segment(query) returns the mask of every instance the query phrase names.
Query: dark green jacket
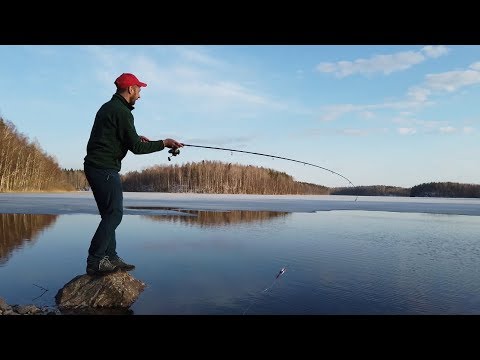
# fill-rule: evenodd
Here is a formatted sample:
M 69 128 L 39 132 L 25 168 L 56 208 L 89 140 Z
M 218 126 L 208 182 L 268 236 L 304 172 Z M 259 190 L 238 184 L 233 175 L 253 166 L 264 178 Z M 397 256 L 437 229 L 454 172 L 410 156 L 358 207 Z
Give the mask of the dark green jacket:
M 134 118 L 131 112 L 134 108 L 120 95 L 114 94 L 111 100 L 101 106 L 96 115 L 87 146 L 87 154 L 84 159 L 85 164 L 104 169 L 114 169 L 120 172 L 121 166 L 121 161 L 126 155 L 129 150 L 135 154 L 146 154 L 158 151 L 163 150 L 165 146 L 162 140 L 146 142 L 141 142 L 140 138 L 136 131 L 134 124 Z

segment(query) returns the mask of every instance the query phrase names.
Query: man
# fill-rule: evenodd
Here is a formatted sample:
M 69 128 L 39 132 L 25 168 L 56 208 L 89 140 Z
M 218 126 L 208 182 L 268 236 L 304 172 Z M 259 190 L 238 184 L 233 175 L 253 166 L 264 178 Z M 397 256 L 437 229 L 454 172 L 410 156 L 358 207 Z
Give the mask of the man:
M 145 137 L 137 134 L 132 113 L 135 103 L 140 97 L 141 88 L 148 86 L 131 73 L 123 73 L 114 82 L 117 89 L 111 100 L 102 105 L 96 115 L 87 146 L 87 154 L 84 159 L 84 171 L 94 196 L 101 218 L 99 225 L 92 239 L 88 252 L 86 273 L 90 275 L 101 275 L 121 270 L 133 270 L 135 266 L 127 263 L 117 255 L 115 230 L 121 222 L 123 215 L 123 191 L 119 172 L 121 168 L 121 162 L 129 150 L 135 154 L 146 154 L 162 150 L 166 148 L 181 148 L 183 144 L 175 140 L 168 138 L 156 141 L 151 141 Z

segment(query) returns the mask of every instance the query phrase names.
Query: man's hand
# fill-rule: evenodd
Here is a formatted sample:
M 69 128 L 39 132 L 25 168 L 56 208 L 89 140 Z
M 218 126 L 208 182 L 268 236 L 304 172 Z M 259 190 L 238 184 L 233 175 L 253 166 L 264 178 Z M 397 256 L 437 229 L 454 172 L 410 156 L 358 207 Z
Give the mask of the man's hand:
M 168 148 L 180 148 L 184 146 L 184 144 L 177 141 L 173 139 L 169 138 L 163 140 L 164 146 Z
M 142 142 L 149 142 L 150 141 L 147 137 L 143 136 L 140 136 L 141 143 Z

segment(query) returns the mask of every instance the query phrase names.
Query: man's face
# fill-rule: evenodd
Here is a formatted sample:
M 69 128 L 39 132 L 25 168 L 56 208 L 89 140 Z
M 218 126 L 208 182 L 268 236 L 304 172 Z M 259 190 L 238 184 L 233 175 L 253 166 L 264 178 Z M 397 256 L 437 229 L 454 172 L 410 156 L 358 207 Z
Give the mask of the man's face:
M 129 89 L 130 99 L 129 104 L 133 106 L 135 103 L 140 97 L 141 87 L 134 85 L 132 86 L 130 86 Z

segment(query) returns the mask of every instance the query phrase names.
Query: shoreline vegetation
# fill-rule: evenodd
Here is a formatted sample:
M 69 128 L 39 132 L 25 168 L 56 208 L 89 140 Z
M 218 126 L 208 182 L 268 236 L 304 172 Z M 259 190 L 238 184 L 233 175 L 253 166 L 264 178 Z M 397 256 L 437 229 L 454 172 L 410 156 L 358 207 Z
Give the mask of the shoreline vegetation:
M 291 175 L 268 168 L 215 161 L 203 161 L 172 165 L 156 165 L 140 171 L 133 171 L 121 175 L 124 191 L 133 192 L 197 193 L 202 194 L 244 194 L 267 195 L 339 195 L 372 196 L 431 197 L 458 198 L 480 198 L 480 184 L 469 184 L 453 182 L 433 182 L 419 184 L 410 188 L 382 185 L 332 187 L 297 181 Z M 25 136 L 17 131 L 14 124 L 0 117 L 0 193 L 19 192 L 67 192 L 89 190 L 89 186 L 82 169 L 62 169 L 53 155 L 47 154 L 37 141 L 32 142 Z

